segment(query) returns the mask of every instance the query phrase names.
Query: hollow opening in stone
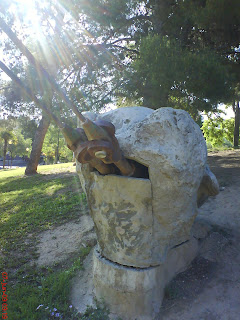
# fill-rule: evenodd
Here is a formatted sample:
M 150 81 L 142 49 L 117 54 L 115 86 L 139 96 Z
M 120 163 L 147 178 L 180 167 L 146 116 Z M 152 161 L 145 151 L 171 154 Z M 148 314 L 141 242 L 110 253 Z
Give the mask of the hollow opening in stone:
M 133 177 L 145 179 L 149 179 L 149 172 L 148 167 L 134 160 L 128 159 L 128 160 L 130 163 L 131 164 L 135 167 L 135 172 L 133 176 Z
M 145 179 L 149 179 L 149 172 L 148 167 L 136 161 L 131 159 L 127 159 L 129 163 L 133 165 L 135 169 L 135 171 L 133 175 L 129 177 Z M 115 165 L 115 171 L 114 175 L 116 175 L 123 176 L 118 168 Z M 96 169 L 92 169 L 93 172 L 98 172 L 98 174 L 103 175 Z

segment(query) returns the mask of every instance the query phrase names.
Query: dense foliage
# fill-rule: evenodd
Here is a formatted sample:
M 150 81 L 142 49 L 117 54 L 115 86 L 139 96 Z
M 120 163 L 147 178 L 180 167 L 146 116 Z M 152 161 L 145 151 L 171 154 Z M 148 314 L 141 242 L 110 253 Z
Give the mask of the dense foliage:
M 208 148 L 217 147 L 233 147 L 233 142 L 234 124 L 234 120 L 233 118 L 224 120 L 220 117 L 209 119 L 203 122 L 202 130 L 208 146 Z
M 6 162 L 6 155 L 9 153 L 11 159 L 11 163 L 8 163 L 8 165 L 12 165 L 12 159 L 16 156 L 29 156 L 29 151 L 31 148 L 31 139 L 29 138 L 24 137 L 23 133 L 21 132 L 23 131 L 20 125 L 20 122 L 18 121 L 14 118 L 11 118 L 7 120 L 5 119 L 1 119 L 0 122 L 0 155 L 3 159 L 3 167 L 5 166 Z
M 63 135 L 61 133 L 60 129 L 52 125 L 50 125 L 50 126 L 44 140 L 42 151 L 43 155 L 46 156 L 46 162 L 47 164 L 60 162 L 68 162 L 72 161 L 73 157 L 73 152 L 67 148 Z

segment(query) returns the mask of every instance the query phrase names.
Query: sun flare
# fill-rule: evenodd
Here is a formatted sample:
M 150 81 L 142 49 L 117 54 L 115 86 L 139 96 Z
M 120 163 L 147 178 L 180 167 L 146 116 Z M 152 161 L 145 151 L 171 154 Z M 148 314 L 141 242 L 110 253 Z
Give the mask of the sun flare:
M 33 33 L 39 36 L 42 32 L 41 31 L 40 23 L 41 25 L 40 17 L 37 10 L 36 4 L 37 4 L 39 8 L 43 8 L 46 6 L 46 2 L 42 0 L 40 4 L 37 0 L 15 0 L 12 5 L 10 10 L 15 16 L 15 17 L 19 24 L 23 24 L 29 27 Z
M 29 0 L 15 0 L 15 2 L 13 4 L 11 9 L 14 14 L 19 16 L 19 18 L 21 14 L 24 20 L 28 20 L 33 21 L 36 19 L 34 18 L 38 18 L 35 6 L 35 1 Z

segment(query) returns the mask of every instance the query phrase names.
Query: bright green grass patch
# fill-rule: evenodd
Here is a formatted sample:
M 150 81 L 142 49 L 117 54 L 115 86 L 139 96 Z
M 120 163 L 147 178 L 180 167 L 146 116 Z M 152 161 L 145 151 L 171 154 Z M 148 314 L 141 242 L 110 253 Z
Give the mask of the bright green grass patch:
M 74 167 L 72 162 L 68 163 L 64 163 L 52 165 L 39 165 L 37 171 L 39 173 L 46 173 L 61 172 L 65 172 L 69 171 L 70 172 L 74 172 L 76 167 Z M 22 167 L 20 168 L 12 169 L 8 169 L 0 170 L 0 180 L 7 178 L 19 176 L 23 176 L 25 172 L 26 167 Z
M 83 203 L 83 198 L 79 180 L 76 174 L 74 167 L 65 164 L 61 165 L 43 166 L 39 168 L 40 174 L 32 176 L 23 176 L 23 169 L 10 170 L 0 173 L 0 231 L 1 235 L 0 242 L 3 251 L 9 251 L 15 248 L 15 242 L 26 235 L 31 232 L 38 232 L 46 229 L 54 224 L 59 223 L 79 217 L 81 211 L 86 209 L 86 203 Z
M 26 270 L 19 270 L 18 275 L 18 279 L 22 279 L 22 281 L 9 289 L 9 307 L 8 314 L 10 319 L 20 320 L 25 319 L 32 320 L 38 320 L 53 319 L 57 318 L 61 319 L 82 319 L 79 317 L 75 318 L 72 308 L 70 308 L 69 297 L 71 279 L 78 270 L 82 269 L 82 263 L 87 254 L 89 253 L 91 248 L 85 248 L 80 251 L 79 256 L 73 264 L 66 270 L 57 271 L 50 268 L 44 268 L 37 270 L 34 268 L 29 268 Z

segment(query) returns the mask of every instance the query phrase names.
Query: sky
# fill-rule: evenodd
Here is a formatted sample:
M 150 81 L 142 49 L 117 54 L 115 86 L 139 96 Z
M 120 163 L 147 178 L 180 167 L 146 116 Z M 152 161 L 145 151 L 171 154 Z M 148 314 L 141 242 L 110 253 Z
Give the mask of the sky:
M 223 114 L 223 118 L 225 119 L 228 119 L 233 117 L 235 116 L 233 111 L 232 107 L 225 108 L 227 107 L 224 105 L 220 105 L 219 108 L 221 110 L 225 112 L 226 112 L 226 113 L 225 117 Z
M 222 104 L 221 103 L 218 107 L 218 109 L 219 109 L 224 112 L 226 113 L 226 115 L 222 114 L 221 113 L 221 117 L 224 119 L 228 119 L 236 117 L 235 116 L 234 112 L 233 111 L 232 107 L 226 107 L 226 105 Z M 208 117 L 204 114 L 202 114 L 203 119 L 206 120 L 207 120 Z

